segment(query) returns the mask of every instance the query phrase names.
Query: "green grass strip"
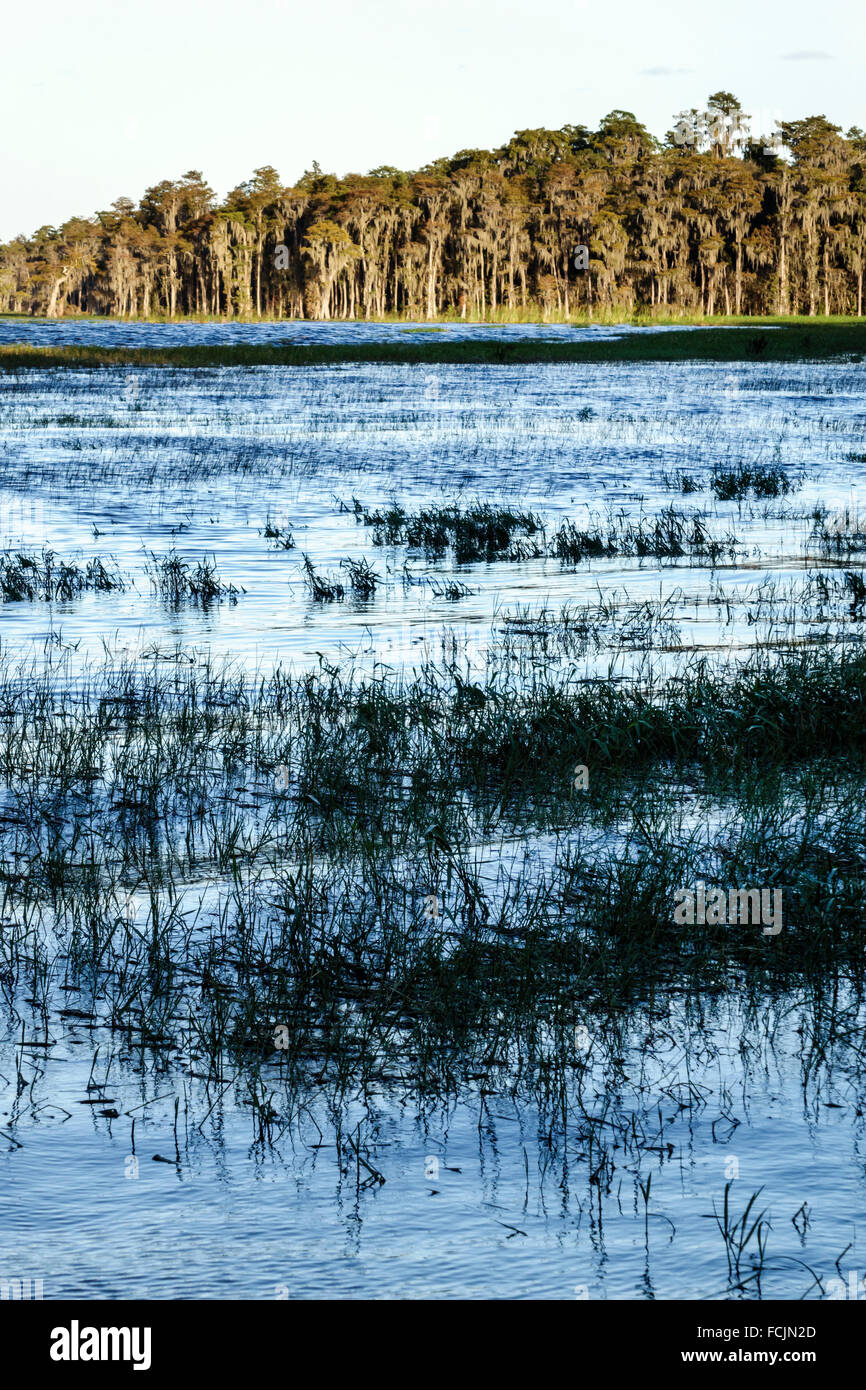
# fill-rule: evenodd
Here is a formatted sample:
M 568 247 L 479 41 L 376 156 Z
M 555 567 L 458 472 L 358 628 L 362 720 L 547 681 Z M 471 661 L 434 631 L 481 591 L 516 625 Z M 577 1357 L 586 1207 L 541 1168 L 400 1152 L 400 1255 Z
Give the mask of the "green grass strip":
M 94 346 L 45 347 L 14 343 L 0 346 L 0 370 L 59 367 L 86 368 L 136 366 L 195 368 L 234 366 L 324 366 L 377 363 L 401 365 L 512 365 L 620 362 L 757 361 L 789 361 L 836 359 L 861 360 L 866 353 L 866 321 L 799 322 L 791 324 L 628 333 L 617 340 L 601 336 L 580 342 L 506 341 L 496 337 L 496 327 L 491 325 L 489 338 L 469 341 L 449 341 L 444 337 L 409 336 L 405 342 L 338 344 L 240 344 L 217 346 L 193 345 L 159 348 L 114 348 Z

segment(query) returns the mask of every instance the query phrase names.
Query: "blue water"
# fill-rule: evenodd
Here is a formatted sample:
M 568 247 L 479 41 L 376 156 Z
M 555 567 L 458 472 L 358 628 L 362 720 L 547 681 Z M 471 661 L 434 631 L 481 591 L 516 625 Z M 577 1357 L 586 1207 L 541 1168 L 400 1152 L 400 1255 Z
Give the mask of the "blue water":
M 727 652 L 756 638 L 744 597 L 761 579 L 801 582 L 809 507 L 854 505 L 864 481 L 862 434 L 866 408 L 862 369 L 833 365 L 603 365 L 548 368 L 359 368 L 32 372 L 0 377 L 3 542 L 51 546 L 62 556 L 112 555 L 131 583 L 125 592 L 48 606 L 21 602 L 0 605 L 2 652 L 42 666 L 60 653 L 70 671 L 149 646 L 228 656 L 248 669 L 343 660 L 410 666 L 451 638 L 470 660 L 495 658 L 503 613 L 519 605 L 591 603 L 600 591 L 623 606 L 669 596 L 683 647 Z M 485 1095 L 474 1081 L 435 1103 L 396 1077 L 353 1086 L 339 1101 L 311 1077 L 304 1105 L 286 1089 L 277 1055 L 264 1070 L 277 1118 L 267 1144 L 257 1135 L 242 1075 L 207 1085 L 187 1056 L 137 1055 L 101 1021 L 99 997 L 57 991 L 44 1026 L 23 995 L 0 994 L 0 1279 L 43 1279 L 45 1298 L 525 1297 L 606 1299 L 832 1296 L 835 1279 L 866 1274 L 866 1113 L 861 1048 L 866 1013 L 843 989 L 832 1003 L 850 1010 L 832 1045 L 817 1059 L 810 1053 L 811 1003 L 805 992 L 779 991 L 755 1017 L 733 983 L 695 1021 L 672 993 L 630 1020 L 619 1062 L 592 1053 L 580 1092 L 571 1076 L 566 1122 L 550 1143 L 551 1122 L 531 1093 L 502 1084 Z M 738 559 L 716 573 L 681 563 L 599 561 L 568 572 L 549 559 L 460 569 L 471 595 L 457 605 L 435 596 L 424 581 L 447 575 L 449 562 L 412 558 L 372 546 L 368 532 L 335 506 L 334 494 L 367 502 L 508 496 L 553 518 L 692 505 L 740 537 Z M 0 341 L 131 343 L 400 339 L 403 324 L 145 325 L 0 321 Z M 661 473 L 780 457 L 801 485 L 776 509 L 672 494 Z M 145 551 L 173 547 L 189 559 L 214 554 L 221 576 L 245 591 L 236 604 L 174 612 L 151 593 Z M 729 1180 L 737 1215 L 759 1187 L 770 1226 L 764 1275 L 733 1289 L 714 1215 Z M 332 571 L 346 555 L 365 556 L 381 570 L 384 587 L 370 604 L 313 605 L 300 583 L 301 554 Z M 444 336 L 571 337 L 628 329 L 445 325 Z M 268 514 L 295 527 L 296 549 L 275 553 L 260 534 Z M 614 1165 L 601 1182 L 593 1174 L 592 1125 L 606 1131 Z M 371 1184 L 344 1141 L 349 1133 L 387 1181 Z M 614 656 L 606 648 L 574 663 L 582 673 L 605 669 Z M 627 1142 L 632 1119 L 650 1143 L 639 1165 Z M 796 632 L 817 641 L 830 631 L 826 614 Z M 637 1183 L 653 1172 L 649 1217 Z M 224 894 L 227 881 L 215 874 L 206 891 Z M 91 1022 L 60 1012 L 71 1007 L 97 1015 Z M 618 654 L 619 671 L 647 654 Z M 513 850 L 491 845 L 493 865 Z M 708 602 L 716 584 L 730 606 Z M 202 885 L 187 885 L 191 909 Z
M 436 324 L 404 322 L 329 321 L 287 320 L 252 323 L 235 322 L 175 323 L 126 322 L 110 319 L 48 319 L 0 318 L 0 344 L 21 342 L 41 346 L 87 345 L 97 347 L 117 347 L 214 346 L 240 343 L 276 345 L 287 343 L 423 342 L 427 340 L 582 341 L 600 338 L 617 338 L 626 334 L 663 332 L 679 326 L 638 327 L 630 325 L 490 324 L 456 321 Z

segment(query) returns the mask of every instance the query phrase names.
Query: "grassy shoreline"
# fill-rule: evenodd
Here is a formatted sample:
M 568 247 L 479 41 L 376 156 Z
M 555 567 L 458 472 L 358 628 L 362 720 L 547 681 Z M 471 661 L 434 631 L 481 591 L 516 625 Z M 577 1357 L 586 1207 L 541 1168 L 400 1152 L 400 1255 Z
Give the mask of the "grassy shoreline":
M 579 342 L 507 341 L 495 337 L 496 325 L 492 325 L 490 339 L 455 341 L 439 340 L 435 332 L 402 342 L 359 343 L 191 345 L 160 348 L 113 348 L 94 346 L 43 347 L 20 343 L 0 345 L 0 371 L 56 367 L 89 368 L 136 366 L 195 368 L 231 366 L 327 366 L 344 364 L 447 365 L 506 365 L 660 361 L 782 361 L 844 359 L 859 361 L 866 353 L 866 321 L 797 322 L 756 321 L 749 332 L 744 325 L 733 325 L 736 331 L 719 327 L 627 334 L 621 338 Z

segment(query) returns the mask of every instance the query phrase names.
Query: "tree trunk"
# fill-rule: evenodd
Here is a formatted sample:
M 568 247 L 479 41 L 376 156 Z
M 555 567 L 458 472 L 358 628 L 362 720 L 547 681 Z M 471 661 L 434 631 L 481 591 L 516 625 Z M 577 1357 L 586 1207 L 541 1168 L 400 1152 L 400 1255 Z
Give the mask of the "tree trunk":
M 69 271 L 63 270 L 55 280 L 52 286 L 49 302 L 46 312 L 46 317 L 52 318 L 57 316 L 57 302 L 61 287 Z

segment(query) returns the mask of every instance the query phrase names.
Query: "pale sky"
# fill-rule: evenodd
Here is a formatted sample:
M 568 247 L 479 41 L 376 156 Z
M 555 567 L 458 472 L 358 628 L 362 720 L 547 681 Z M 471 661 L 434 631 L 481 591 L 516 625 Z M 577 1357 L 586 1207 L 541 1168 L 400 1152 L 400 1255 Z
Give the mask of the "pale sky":
M 495 148 L 520 128 L 596 123 L 613 107 L 630 110 L 660 137 L 680 109 L 704 105 L 710 92 L 729 89 L 769 129 L 774 119 L 823 114 L 843 128 L 866 125 L 864 75 L 866 9 L 861 0 L 731 0 L 709 4 L 684 0 L 618 0 L 592 5 L 583 0 L 296 0 L 110 0 L 42 0 L 37 9 L 7 6 L 2 26 L 0 239 L 107 207 L 121 194 L 137 201 L 147 186 L 197 167 L 221 196 L 260 166 L 271 163 L 291 183 L 316 159 L 328 173 L 364 172 L 383 163 L 411 169 L 466 147 Z

